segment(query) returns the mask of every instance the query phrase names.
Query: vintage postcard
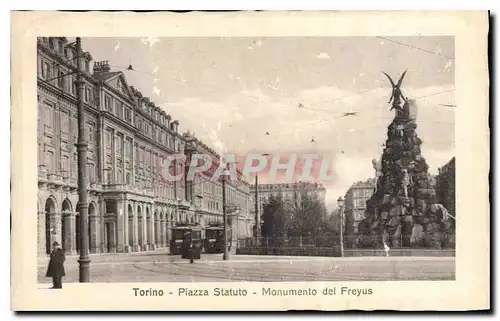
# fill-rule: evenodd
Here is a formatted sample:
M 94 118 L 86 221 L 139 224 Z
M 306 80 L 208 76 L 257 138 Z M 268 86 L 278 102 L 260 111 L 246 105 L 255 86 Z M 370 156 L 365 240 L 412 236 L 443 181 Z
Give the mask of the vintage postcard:
M 338 12 L 112 13 L 12 12 L 12 309 L 18 311 L 40 310 L 269 311 L 302 310 L 484 310 L 490 308 L 489 181 L 488 12 Z

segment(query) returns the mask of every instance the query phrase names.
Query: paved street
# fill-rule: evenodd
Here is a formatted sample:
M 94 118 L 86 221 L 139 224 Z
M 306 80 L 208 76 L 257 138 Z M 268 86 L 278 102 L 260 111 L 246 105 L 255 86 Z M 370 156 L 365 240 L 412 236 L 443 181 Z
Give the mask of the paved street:
M 230 261 L 222 261 L 222 254 L 207 254 L 202 256 L 202 260 L 196 260 L 194 264 L 177 256 L 172 256 L 165 253 L 152 253 L 95 255 L 91 257 L 91 282 L 172 282 L 255 281 L 259 282 L 294 281 L 391 280 L 452 280 L 455 276 L 455 257 L 369 257 L 349 258 L 261 256 L 231 255 Z M 66 273 L 65 282 L 78 282 L 78 268 L 77 257 L 69 257 L 65 263 Z M 38 266 L 38 281 L 44 283 L 50 283 L 51 279 L 44 277 L 48 260 L 40 258 Z

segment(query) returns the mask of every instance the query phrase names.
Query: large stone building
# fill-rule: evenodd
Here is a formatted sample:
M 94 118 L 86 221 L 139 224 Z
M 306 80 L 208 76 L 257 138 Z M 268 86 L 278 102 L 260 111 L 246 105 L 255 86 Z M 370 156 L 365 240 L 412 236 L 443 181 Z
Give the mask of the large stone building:
M 366 209 L 366 202 L 373 194 L 375 190 L 375 182 L 372 178 L 368 180 L 356 182 L 349 188 L 345 195 L 344 216 L 344 229 L 347 241 L 347 245 L 351 246 L 355 243 L 356 235 L 358 232 L 358 223 L 363 220 Z
M 168 183 L 161 179 L 162 161 L 165 157 L 175 154 L 186 154 L 187 158 L 185 162 L 178 160 L 173 164 L 175 173 L 181 173 L 184 178 L 189 167 L 189 154 L 209 152 L 217 160 L 219 155 L 191 135 L 179 133 L 179 123 L 129 84 L 121 71 L 112 71 L 107 62 L 93 62 L 90 53 L 84 53 L 83 62 L 84 100 L 86 116 L 86 131 L 88 146 L 86 167 L 89 179 L 89 231 L 80 231 L 78 223 L 77 156 L 76 145 L 78 134 L 76 89 L 75 84 L 76 48 L 63 37 L 54 38 L 39 38 L 37 42 L 38 106 L 38 254 L 48 253 L 52 241 L 59 241 L 67 253 L 76 253 L 79 248 L 79 235 L 83 232 L 89 233 L 90 253 L 144 251 L 159 248 L 168 248 L 172 229 L 177 224 L 222 222 L 222 196 L 221 181 L 199 180 L 186 184 L 186 180 Z M 227 204 L 231 209 L 229 219 L 235 237 L 246 237 L 253 226 L 253 218 L 249 212 L 249 185 L 242 181 L 227 183 Z

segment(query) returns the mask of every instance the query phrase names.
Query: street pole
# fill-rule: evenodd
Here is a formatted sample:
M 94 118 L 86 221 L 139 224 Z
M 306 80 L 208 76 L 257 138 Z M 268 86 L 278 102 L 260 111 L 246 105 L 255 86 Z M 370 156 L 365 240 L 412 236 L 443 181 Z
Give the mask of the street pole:
M 344 237 L 343 239 L 344 233 L 344 207 L 343 205 L 340 209 L 341 222 L 340 233 L 340 243 L 341 257 L 345 256 L 344 255 Z
M 78 204 L 79 218 L 80 241 L 79 258 L 79 282 L 89 282 L 89 266 L 91 261 L 89 257 L 88 226 L 88 217 L 87 186 L 88 179 L 86 167 L 87 157 L 87 149 L 88 145 L 86 140 L 85 129 L 85 108 L 83 99 L 84 92 L 82 74 L 82 58 L 83 54 L 81 46 L 81 37 L 76 37 L 77 73 L 77 77 L 75 84 L 77 93 L 78 111 L 78 141 L 76 145 L 78 153 L 78 184 L 79 200 Z
M 256 240 L 258 243 L 260 227 L 258 199 L 258 175 L 256 172 L 255 179 L 255 222 L 256 230 L 255 234 L 256 236 Z
M 222 181 L 222 193 L 223 221 L 224 239 L 223 256 L 223 260 L 228 260 L 229 258 L 228 248 L 227 241 L 228 241 L 227 236 L 227 220 L 226 199 L 226 177 L 225 173 L 224 173 Z

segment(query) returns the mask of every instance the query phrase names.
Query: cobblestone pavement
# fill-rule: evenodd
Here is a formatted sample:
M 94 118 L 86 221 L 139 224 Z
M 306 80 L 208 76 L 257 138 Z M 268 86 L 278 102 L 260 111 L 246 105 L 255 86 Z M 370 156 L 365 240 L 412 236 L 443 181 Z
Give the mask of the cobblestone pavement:
M 194 264 L 189 264 L 188 260 L 157 251 L 129 254 L 93 255 L 90 270 L 91 282 L 221 282 L 250 281 L 265 282 L 288 281 L 333 281 L 366 280 L 376 281 L 391 280 L 455 280 L 455 257 L 357 257 L 353 258 L 319 257 L 298 257 L 231 255 L 228 261 L 222 261 L 222 254 L 204 254 L 201 260 L 196 260 Z M 78 268 L 77 257 L 68 257 L 65 264 L 66 274 L 63 282 L 78 282 Z M 48 260 L 42 257 L 38 264 L 38 281 L 42 283 L 50 283 L 51 279 L 44 277 Z

